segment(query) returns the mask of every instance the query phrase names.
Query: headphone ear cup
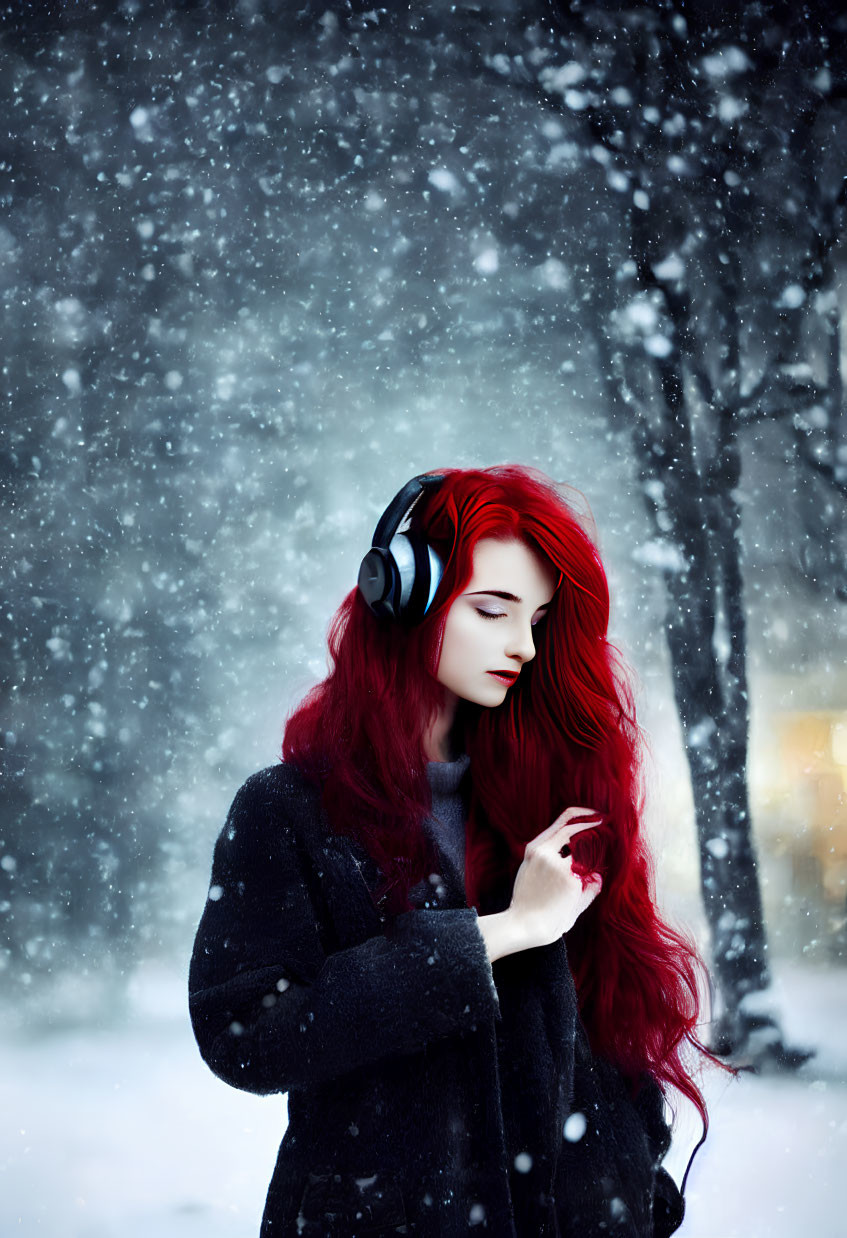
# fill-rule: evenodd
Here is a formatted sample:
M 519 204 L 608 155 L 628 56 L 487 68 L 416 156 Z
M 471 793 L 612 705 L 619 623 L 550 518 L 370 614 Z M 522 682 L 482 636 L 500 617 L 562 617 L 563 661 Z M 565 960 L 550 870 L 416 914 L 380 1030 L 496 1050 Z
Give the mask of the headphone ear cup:
M 394 602 L 398 593 L 398 577 L 397 566 L 390 550 L 380 547 L 372 547 L 364 557 L 361 563 L 358 578 L 358 587 L 368 606 L 379 617 L 395 617 Z
M 398 617 L 409 624 L 419 623 L 428 611 L 444 571 L 442 560 L 420 532 L 408 531 L 397 535 L 392 541 L 390 549 L 394 552 L 394 560 L 398 567 L 400 585 Z M 395 545 L 402 538 L 405 544 Z
M 444 570 L 442 560 L 420 533 L 404 532 L 395 535 L 388 548 L 372 547 L 362 560 L 358 580 L 358 586 L 367 604 L 374 614 L 414 625 L 422 619 L 430 607 Z

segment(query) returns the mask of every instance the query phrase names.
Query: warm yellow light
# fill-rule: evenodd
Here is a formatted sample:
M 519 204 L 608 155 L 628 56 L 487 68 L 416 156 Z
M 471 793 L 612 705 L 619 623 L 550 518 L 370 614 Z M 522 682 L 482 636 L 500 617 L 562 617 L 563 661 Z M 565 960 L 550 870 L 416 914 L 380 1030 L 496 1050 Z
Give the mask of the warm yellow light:
M 831 732 L 831 744 L 832 758 L 835 763 L 842 766 L 847 766 L 847 722 L 838 722 L 833 725 Z

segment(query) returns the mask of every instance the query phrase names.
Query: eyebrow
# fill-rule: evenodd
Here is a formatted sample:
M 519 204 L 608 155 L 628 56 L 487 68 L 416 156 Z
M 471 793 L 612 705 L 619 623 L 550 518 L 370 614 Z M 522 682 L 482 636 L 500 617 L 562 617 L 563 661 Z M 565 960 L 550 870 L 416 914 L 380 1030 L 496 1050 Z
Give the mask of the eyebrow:
M 506 591 L 486 590 L 472 592 L 469 596 L 475 596 L 479 594 L 483 594 L 500 598 L 504 600 L 520 604 L 523 600 L 516 595 Z M 552 598 L 551 601 L 538 607 L 537 609 L 547 609 L 552 603 Z

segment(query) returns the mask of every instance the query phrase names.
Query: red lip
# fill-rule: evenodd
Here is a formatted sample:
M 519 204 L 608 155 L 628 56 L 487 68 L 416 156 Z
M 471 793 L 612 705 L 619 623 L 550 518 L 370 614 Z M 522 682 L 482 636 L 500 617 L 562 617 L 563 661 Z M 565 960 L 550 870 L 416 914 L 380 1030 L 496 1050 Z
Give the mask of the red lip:
M 518 672 L 488 672 L 500 682 L 510 686 L 514 683 L 518 676 Z

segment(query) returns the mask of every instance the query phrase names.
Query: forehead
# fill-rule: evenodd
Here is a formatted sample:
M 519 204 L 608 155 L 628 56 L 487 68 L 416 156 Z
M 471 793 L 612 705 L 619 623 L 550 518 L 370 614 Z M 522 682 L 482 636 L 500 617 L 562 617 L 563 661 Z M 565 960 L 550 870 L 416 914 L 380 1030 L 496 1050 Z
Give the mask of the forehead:
M 557 580 L 557 575 L 549 564 L 522 541 L 514 539 L 506 541 L 490 538 L 483 538 L 478 541 L 473 552 L 473 572 L 466 591 L 490 590 L 507 591 L 534 602 L 539 605 L 551 599 Z

